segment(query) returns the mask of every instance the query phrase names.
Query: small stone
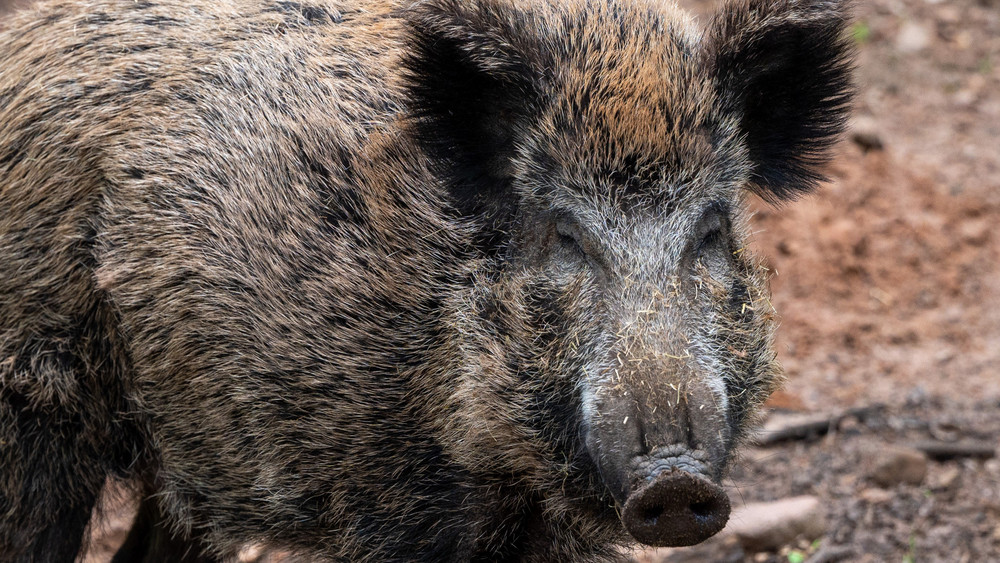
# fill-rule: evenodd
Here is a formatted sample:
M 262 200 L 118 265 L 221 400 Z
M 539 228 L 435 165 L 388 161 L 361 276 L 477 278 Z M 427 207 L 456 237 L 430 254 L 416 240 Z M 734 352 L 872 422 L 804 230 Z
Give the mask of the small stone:
M 950 489 L 957 483 L 961 473 L 960 468 L 953 466 L 949 466 L 939 473 L 933 476 L 933 478 L 930 483 L 930 487 L 935 490 L 945 490 Z
M 924 50 L 930 45 L 932 37 L 931 32 L 926 26 L 910 21 L 902 25 L 896 37 L 896 49 L 902 53 L 909 54 L 917 53 Z
M 998 526 L 994 529 L 992 536 L 995 541 L 1000 542 L 1000 525 L 996 525 Z
M 972 46 L 973 40 L 972 34 L 968 30 L 964 30 L 959 32 L 955 35 L 954 42 L 956 46 L 959 50 L 967 50 Z
M 972 219 L 962 221 L 958 230 L 960 237 L 966 242 L 973 245 L 981 245 L 987 242 L 992 232 L 993 225 L 987 219 Z M 959 436 L 957 432 L 951 441 L 957 440 Z M 933 437 L 940 440 L 944 438 L 938 436 Z
M 884 147 L 884 143 L 880 134 L 880 129 L 874 117 L 861 115 L 852 119 L 849 128 L 851 141 L 857 145 L 865 152 L 869 152 L 875 150 L 882 150 Z
M 966 81 L 964 87 L 958 90 L 953 96 L 953 102 L 958 106 L 969 106 L 974 104 L 980 99 L 987 84 L 985 77 L 980 74 L 973 74 Z
M 923 482 L 927 472 L 928 463 L 926 455 L 920 451 L 910 448 L 885 444 L 874 448 L 868 454 L 868 469 L 866 473 L 868 478 L 877 485 L 888 488 L 901 484 L 918 485 Z
M 931 436 L 937 440 L 945 442 L 956 442 L 961 436 L 961 428 L 949 421 L 932 421 L 928 429 Z M 977 237 L 982 229 L 975 227 L 975 221 L 964 221 L 961 226 L 966 227 L 966 224 L 973 225 L 968 232 L 963 228 L 959 229 L 963 239 L 966 240 Z M 984 220 L 982 224 L 987 224 Z
M 844 434 L 855 435 L 860 434 L 864 426 L 862 422 L 853 417 L 844 417 L 839 423 L 837 429 L 839 433 Z
M 1000 459 L 993 458 L 995 459 L 990 459 L 983 463 L 983 467 L 987 473 L 995 475 L 1000 475 Z
M 925 405 L 928 400 L 928 394 L 926 390 L 923 386 L 917 385 L 910 390 L 907 394 L 905 400 L 907 406 L 914 407 Z
M 799 537 L 810 541 L 822 536 L 826 529 L 825 518 L 818 498 L 813 496 L 800 496 L 772 502 L 751 503 L 734 511 L 727 527 L 722 533 L 735 536 L 746 552 L 755 552 L 776 551 L 783 546 L 791 544 Z
M 871 504 L 885 504 L 892 500 L 893 494 L 885 489 L 877 488 L 868 488 L 861 491 L 860 496 L 861 499 Z
M 975 93 L 968 89 L 961 89 L 952 96 L 953 103 L 957 106 L 962 107 L 967 107 L 972 105 L 976 101 L 977 97 Z

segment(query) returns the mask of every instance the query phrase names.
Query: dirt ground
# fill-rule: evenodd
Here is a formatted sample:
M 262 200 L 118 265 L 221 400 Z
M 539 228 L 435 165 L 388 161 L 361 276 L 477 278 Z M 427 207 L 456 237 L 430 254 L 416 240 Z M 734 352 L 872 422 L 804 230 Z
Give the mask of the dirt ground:
M 932 462 L 921 484 L 878 487 L 864 473 L 872 450 L 927 439 L 950 441 L 976 440 L 1000 447 L 1000 243 L 995 227 L 1000 221 L 1000 0 L 867 0 L 857 2 L 858 98 L 851 139 L 842 144 L 830 169 L 831 181 L 818 194 L 776 210 L 760 204 L 754 220 L 756 243 L 774 271 L 772 302 L 783 319 L 777 344 L 789 381 L 768 405 L 775 412 L 833 413 L 849 407 L 886 406 L 863 420 L 847 418 L 824 437 L 750 449 L 729 479 L 734 505 L 811 493 L 823 501 L 827 530 L 821 537 L 802 539 L 768 553 L 747 553 L 733 539 L 719 538 L 691 548 L 637 553 L 636 560 L 652 562 L 725 561 L 827 561 L 834 551 L 849 561 L 1000 561 L 1000 460 L 967 458 Z M 705 19 L 717 1 L 681 0 Z M 99 538 L 99 543 L 115 539 L 114 529 Z M 99 548 L 90 560 L 102 560 Z

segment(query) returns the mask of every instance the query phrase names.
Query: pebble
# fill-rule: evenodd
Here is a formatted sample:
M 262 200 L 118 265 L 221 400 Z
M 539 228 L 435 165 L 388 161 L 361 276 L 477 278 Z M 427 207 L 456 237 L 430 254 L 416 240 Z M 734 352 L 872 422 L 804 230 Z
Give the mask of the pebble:
M 826 529 L 826 522 L 819 498 L 812 496 L 799 496 L 772 502 L 751 503 L 734 511 L 727 527 L 721 534 L 735 536 L 746 552 L 772 552 L 801 538 L 811 541 L 822 536 Z
M 909 54 L 917 53 L 924 50 L 930 45 L 932 37 L 929 27 L 910 21 L 904 23 L 901 27 L 896 37 L 895 44 L 898 51 L 902 53 Z
M 987 85 L 986 78 L 980 74 L 974 74 L 965 81 L 965 86 L 957 91 L 953 96 L 953 102 L 958 106 L 970 106 L 977 102 L 982 96 L 982 94 Z
M 983 465 L 983 468 L 989 473 L 995 475 L 1000 475 L 1000 459 L 995 458 L 987 460 Z
M 852 119 L 849 128 L 851 141 L 857 145 L 865 152 L 876 150 L 883 150 L 884 144 L 879 128 L 878 124 L 873 117 L 861 115 Z
M 892 500 L 893 494 L 885 489 L 877 488 L 866 488 L 860 492 L 860 498 L 871 504 L 882 504 L 887 503 Z
M 933 490 L 947 490 L 952 488 L 957 482 L 961 474 L 960 468 L 953 466 L 949 466 L 944 469 L 932 478 L 930 485 Z
M 868 453 L 866 476 L 873 482 L 882 487 L 889 488 L 900 484 L 917 485 L 922 483 L 927 474 L 928 462 L 925 454 L 915 449 L 886 444 L 871 449 Z

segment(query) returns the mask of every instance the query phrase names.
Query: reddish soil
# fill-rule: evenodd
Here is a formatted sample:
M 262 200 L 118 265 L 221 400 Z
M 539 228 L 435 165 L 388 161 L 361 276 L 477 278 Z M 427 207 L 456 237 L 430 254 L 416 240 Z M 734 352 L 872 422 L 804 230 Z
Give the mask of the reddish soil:
M 993 367 L 1000 358 L 1000 294 L 998 248 L 995 230 L 1000 203 L 1000 72 L 992 65 L 1000 65 L 1000 3 L 988 7 L 968 0 L 936 5 L 925 0 L 895 1 L 880 0 L 860 6 L 860 49 L 857 135 L 879 135 L 887 149 L 865 153 L 856 143 L 846 144 L 832 167 L 833 182 L 814 197 L 780 210 L 765 210 L 757 215 L 758 241 L 778 274 L 773 281 L 774 302 L 784 320 L 779 343 L 781 357 L 790 375 L 788 392 L 801 396 L 809 409 L 876 400 L 898 403 L 907 392 L 920 387 L 928 394 L 972 398 L 1000 397 L 1000 377 Z M 901 35 L 926 33 L 926 47 L 914 53 Z

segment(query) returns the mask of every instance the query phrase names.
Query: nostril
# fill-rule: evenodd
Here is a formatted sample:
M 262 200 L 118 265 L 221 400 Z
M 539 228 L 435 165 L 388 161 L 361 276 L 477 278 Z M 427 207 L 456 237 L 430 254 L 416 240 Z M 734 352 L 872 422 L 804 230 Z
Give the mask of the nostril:
M 656 479 L 637 490 L 627 499 L 622 514 L 622 521 L 629 533 L 641 543 L 658 546 L 684 546 L 701 542 L 721 530 L 728 520 L 730 510 L 729 499 L 722 489 L 707 479 L 684 471 L 672 471 L 658 475 Z
M 718 503 L 711 501 L 707 501 L 703 502 L 698 502 L 692 503 L 689 507 L 694 516 L 702 520 L 707 519 L 715 518 L 718 513 L 719 508 Z
M 641 518 L 646 525 L 655 526 L 663 513 L 663 507 L 658 505 L 647 507 L 641 511 L 642 513 Z

